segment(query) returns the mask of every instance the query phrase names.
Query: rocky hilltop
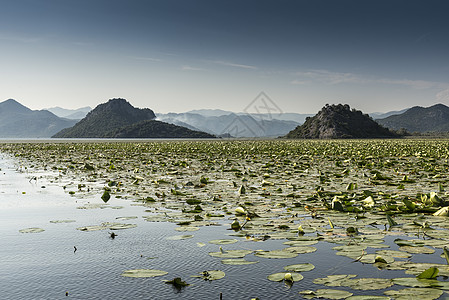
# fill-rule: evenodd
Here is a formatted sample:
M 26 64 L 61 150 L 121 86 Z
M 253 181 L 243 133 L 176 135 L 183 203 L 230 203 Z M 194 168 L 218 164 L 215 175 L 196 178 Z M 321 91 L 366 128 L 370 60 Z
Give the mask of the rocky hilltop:
M 297 127 L 286 135 L 285 138 L 296 139 L 331 139 L 354 138 L 387 138 L 396 137 L 396 134 L 376 123 L 372 118 L 358 110 L 352 109 L 346 104 L 330 105 L 326 104 L 315 116 L 306 118 L 305 123 Z
M 55 138 L 213 138 L 214 136 L 201 132 L 193 131 L 186 128 L 154 120 L 156 117 L 153 111 L 147 108 L 142 109 L 133 107 L 126 99 L 117 98 L 110 100 L 106 103 L 101 104 L 91 111 L 73 127 L 62 130 L 53 136 Z

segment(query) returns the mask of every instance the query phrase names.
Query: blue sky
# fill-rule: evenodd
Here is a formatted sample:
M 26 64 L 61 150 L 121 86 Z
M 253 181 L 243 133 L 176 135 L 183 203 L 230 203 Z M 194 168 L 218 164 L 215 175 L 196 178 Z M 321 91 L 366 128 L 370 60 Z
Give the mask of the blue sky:
M 57 106 L 72 108 L 97 105 L 115 97 L 125 98 L 137 107 L 148 107 L 157 112 L 181 112 L 202 108 L 241 111 L 263 90 L 283 112 L 314 113 L 326 104 L 346 103 L 365 112 L 397 110 L 417 105 L 428 106 L 438 103 L 449 104 L 449 2 L 444 0 L 417 1 L 413 0 L 378 0 L 374 1 L 346 0 L 280 1 L 248 0 L 160 0 L 0 0 L 0 101 L 12 98 L 33 109 Z

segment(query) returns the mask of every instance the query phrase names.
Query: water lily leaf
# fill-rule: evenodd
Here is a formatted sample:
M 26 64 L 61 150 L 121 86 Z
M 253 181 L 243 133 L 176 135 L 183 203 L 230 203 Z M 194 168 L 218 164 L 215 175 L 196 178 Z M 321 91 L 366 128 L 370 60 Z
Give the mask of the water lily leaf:
M 359 295 L 355 296 L 351 296 L 345 299 L 348 300 L 389 300 L 392 298 L 384 296 L 365 295 L 364 295 Z
M 381 256 L 387 256 L 399 258 L 410 258 L 412 255 L 409 253 L 401 251 L 391 250 L 379 250 L 375 253 Z
M 371 290 L 384 289 L 392 286 L 394 282 L 390 279 L 378 278 L 359 278 L 357 279 L 347 279 L 342 281 L 341 284 L 343 286 L 350 287 L 351 289 L 362 290 Z
M 203 247 L 207 244 L 201 242 L 197 242 L 197 246 L 199 247 Z
M 301 272 L 310 271 L 314 269 L 315 267 L 313 264 L 309 263 L 304 263 L 300 264 L 296 264 L 290 265 L 284 267 L 284 270 L 291 272 Z
M 108 227 L 111 230 L 119 230 L 133 228 L 137 227 L 137 225 L 135 224 L 114 224 Z
M 300 291 L 299 293 L 303 295 L 303 298 L 310 299 L 316 298 L 333 299 L 346 299 L 351 296 L 353 295 L 353 293 L 342 290 L 330 289 L 319 289 L 315 291 Z
M 225 277 L 225 272 L 218 270 L 207 270 L 209 271 L 204 271 L 198 274 L 201 274 L 199 275 L 193 275 L 190 277 L 196 277 L 204 279 L 202 280 L 210 281 L 217 280 L 221 279 Z
M 209 252 L 210 257 L 211 256 L 221 258 L 242 258 L 247 255 L 253 252 L 254 251 L 248 250 L 227 250 L 229 251 Z
M 318 284 L 320 284 L 333 287 L 342 286 L 341 283 L 345 280 L 356 277 L 358 275 L 328 275 L 327 277 L 323 278 L 317 278 L 313 280 L 313 283 Z
M 235 259 L 224 259 L 220 262 L 227 265 L 246 265 L 258 263 L 258 261 L 248 261 L 244 259 L 240 259 L 239 258 Z
M 168 274 L 168 272 L 154 269 L 135 269 L 131 270 L 127 270 L 122 273 L 121 276 L 128 277 L 140 278 L 151 277 L 155 277 L 162 276 Z
M 27 228 L 19 230 L 19 232 L 24 233 L 39 233 L 45 231 L 45 230 L 41 228 L 34 227 L 32 228 Z
M 139 217 L 135 216 L 129 216 L 127 217 L 116 217 L 116 220 L 127 220 L 136 219 Z
M 223 245 L 229 244 L 233 244 L 237 242 L 237 240 L 235 239 L 221 239 L 217 240 L 213 240 L 209 241 L 210 244 Z
M 415 277 L 407 277 L 405 278 L 396 278 L 392 279 L 395 284 L 410 287 L 434 288 L 449 290 L 449 282 L 443 281 L 439 281 L 435 279 L 419 279 Z
M 281 272 L 279 273 L 275 273 L 268 276 L 267 277 L 268 280 L 278 282 L 283 281 L 285 277 L 286 272 Z M 302 275 L 298 273 L 290 273 L 294 282 L 302 280 L 304 278 L 303 275 Z
M 292 240 L 293 241 L 288 241 L 283 243 L 283 244 L 288 245 L 293 247 L 302 246 L 307 246 L 316 244 L 319 242 L 316 240 L 302 240 L 298 241 Z
M 54 224 L 61 223 L 68 223 L 77 222 L 74 220 L 51 220 L 50 223 L 56 223 Z
M 189 239 L 195 237 L 192 235 L 174 235 L 176 236 L 172 236 L 165 238 L 168 240 L 180 240 Z
M 200 228 L 192 226 L 182 226 L 175 228 L 176 231 L 183 232 L 191 232 L 199 230 Z
M 291 252 L 300 254 L 311 253 L 317 251 L 317 248 L 308 246 L 297 246 L 293 247 L 288 247 L 283 249 L 283 251 Z
M 431 288 L 405 288 L 407 289 L 385 291 L 384 294 L 388 296 L 392 296 L 393 298 L 397 300 L 414 299 L 437 299 L 444 293 L 440 290 Z
M 298 254 L 294 252 L 290 252 L 282 250 L 272 250 L 270 251 L 259 251 L 255 253 L 255 256 L 273 259 L 293 258 L 298 256 Z
M 437 277 L 439 272 L 439 269 L 435 267 L 432 267 L 424 271 L 418 275 L 417 274 L 417 278 L 422 279 L 432 279 Z
M 426 247 L 419 246 L 415 247 L 409 246 L 403 246 L 399 247 L 399 250 L 414 254 L 433 254 L 435 251 L 435 249 L 433 249 Z

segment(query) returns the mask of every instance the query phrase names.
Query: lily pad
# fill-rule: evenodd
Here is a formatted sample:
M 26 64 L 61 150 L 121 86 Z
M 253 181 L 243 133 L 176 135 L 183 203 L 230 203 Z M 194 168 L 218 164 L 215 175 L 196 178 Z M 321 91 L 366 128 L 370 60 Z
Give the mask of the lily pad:
M 19 232 L 24 233 L 39 233 L 45 231 L 45 230 L 41 228 L 34 227 L 32 228 L 27 228 L 19 230 Z
M 212 240 L 208 242 L 211 244 L 221 245 L 232 244 L 237 243 L 237 240 L 235 239 L 220 239 L 218 240 Z
M 210 256 L 221 258 L 242 258 L 247 255 L 253 252 L 254 251 L 248 250 L 227 250 L 229 251 L 210 252 L 209 253 Z
M 353 293 L 342 290 L 328 289 L 319 289 L 315 291 L 313 291 L 307 290 L 299 292 L 299 293 L 303 295 L 303 298 L 308 299 L 318 298 L 331 299 L 345 299 L 353 295 Z
M 314 269 L 316 267 L 312 264 L 308 263 L 304 263 L 300 264 L 296 264 L 290 265 L 284 267 L 284 270 L 291 272 L 301 272 L 310 271 Z
M 443 291 L 437 289 L 429 288 L 405 288 L 407 289 L 385 291 L 384 294 L 388 296 L 392 296 L 393 298 L 397 300 L 414 299 L 438 299 L 443 293 Z
M 272 250 L 270 251 L 259 251 L 255 253 L 255 256 L 267 258 L 272 259 L 276 259 L 293 258 L 298 256 L 298 254 L 294 252 L 292 252 L 281 250 Z
M 278 282 L 283 281 L 285 277 L 286 272 L 281 272 L 279 273 L 275 273 L 268 276 L 267 277 L 268 280 Z M 302 275 L 298 273 L 290 273 L 294 282 L 302 280 L 304 278 L 303 275 Z
M 162 276 L 168 274 L 168 272 L 154 269 L 135 269 L 131 270 L 127 270 L 122 273 L 121 276 L 127 277 L 142 278 L 151 277 L 155 277 Z
M 174 235 L 176 236 L 172 236 L 165 238 L 168 240 L 180 240 L 189 239 L 195 237 L 192 235 Z
M 234 259 L 225 259 L 221 260 L 221 263 L 228 265 L 244 265 L 255 264 L 259 262 L 257 261 L 248 261 L 244 259 L 241 259 L 238 258 Z

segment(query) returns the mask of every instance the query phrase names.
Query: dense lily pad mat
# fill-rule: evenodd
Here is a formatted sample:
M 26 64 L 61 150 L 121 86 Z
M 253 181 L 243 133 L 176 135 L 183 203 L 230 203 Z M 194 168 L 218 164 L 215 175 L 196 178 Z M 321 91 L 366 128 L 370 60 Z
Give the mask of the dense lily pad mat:
M 1 151 L 12 154 L 21 165 L 27 166 L 29 171 L 54 170 L 58 176 L 48 176 L 47 181 L 61 183 L 67 193 L 77 200 L 95 196 L 98 202 L 81 204 L 78 209 L 100 211 L 122 208 L 113 204 L 115 199 L 129 199 L 136 206 L 142 207 L 142 215 L 129 217 L 117 215 L 115 219 L 98 225 L 80 224 L 76 227 L 86 235 L 97 233 L 91 231 L 135 228 L 135 224 L 116 223 L 120 221 L 142 219 L 149 222 L 164 222 L 176 224 L 173 234 L 161 238 L 175 247 L 184 243 L 194 243 L 197 250 L 209 255 L 223 266 L 238 269 L 255 267 L 274 260 L 282 264 L 279 270 L 267 270 L 263 277 L 267 284 L 272 284 L 267 278 L 274 273 L 276 279 L 287 271 L 313 280 L 307 297 L 356 297 L 359 290 L 369 289 L 378 296 L 387 295 L 402 297 L 415 290 L 405 289 L 402 293 L 393 292 L 401 286 L 417 288 L 429 298 L 439 295 L 439 290 L 446 290 L 449 270 L 442 248 L 449 245 L 448 193 L 449 187 L 449 142 L 444 140 L 272 141 L 223 141 L 120 143 L 1 144 Z M 323 243 L 331 243 L 329 261 L 343 259 L 354 266 L 350 274 L 318 274 L 309 261 L 310 257 L 323 255 L 320 250 Z M 218 235 L 208 240 L 198 240 L 196 232 L 224 225 L 229 231 L 228 236 Z M 356 274 L 360 265 L 373 267 L 373 271 L 383 270 L 377 279 Z M 424 282 L 413 277 L 434 266 L 440 271 L 430 281 Z M 342 287 L 351 292 L 341 293 L 323 287 Z M 387 273 L 393 270 L 402 272 L 396 281 Z M 276 247 L 265 247 L 266 240 L 279 241 Z M 256 251 L 244 246 L 248 243 L 259 243 Z M 227 270 L 222 282 L 231 278 Z M 427 257 L 435 263 L 430 263 L 422 257 Z M 192 274 L 180 274 L 184 277 Z

